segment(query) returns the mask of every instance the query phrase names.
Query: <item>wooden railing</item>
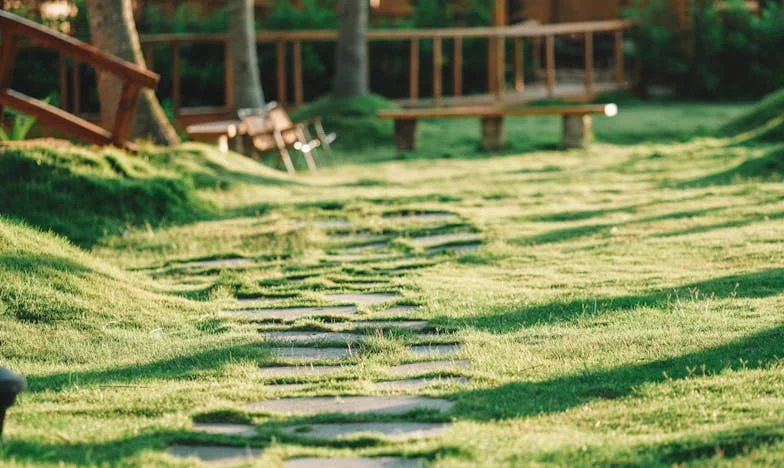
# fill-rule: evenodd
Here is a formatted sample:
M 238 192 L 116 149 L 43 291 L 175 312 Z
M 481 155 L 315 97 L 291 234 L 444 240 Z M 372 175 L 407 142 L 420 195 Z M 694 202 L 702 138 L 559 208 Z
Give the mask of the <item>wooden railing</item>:
M 93 144 L 106 145 L 110 144 L 129 149 L 135 149 L 128 139 L 141 88 L 155 88 L 159 80 L 157 74 L 105 53 L 92 46 L 0 9 L 0 29 L 3 39 L 0 55 L 0 116 L 4 107 L 11 107 L 36 118 L 46 125 L 56 128 L 67 135 Z M 11 81 L 18 47 L 23 38 L 38 46 L 57 50 L 62 57 L 70 56 L 75 63 L 82 62 L 88 63 L 100 71 L 112 73 L 123 81 L 123 86 L 111 129 L 103 128 L 58 108 L 10 89 Z
M 368 41 L 404 41 L 409 43 L 409 100 L 416 103 L 420 98 L 420 42 L 433 41 L 433 54 L 432 99 L 439 106 L 445 96 L 443 83 L 444 41 L 453 41 L 452 74 L 452 97 L 463 97 L 463 41 L 467 39 L 487 39 L 490 49 L 487 55 L 495 59 L 494 67 L 488 67 L 488 94 L 494 94 L 497 101 L 504 101 L 506 94 L 506 40 L 513 41 L 514 90 L 518 93 L 525 93 L 527 79 L 524 72 L 523 40 L 532 40 L 539 45 L 544 40 L 544 62 L 546 95 L 551 97 L 555 94 L 556 74 L 555 36 L 575 37 L 584 41 L 584 85 L 586 94 L 592 94 L 594 87 L 594 34 L 612 34 L 614 38 L 614 82 L 620 85 L 624 82 L 623 32 L 633 26 L 630 21 L 614 20 L 594 22 L 554 24 L 550 25 L 524 24 L 502 27 L 397 30 L 372 30 L 368 32 Z M 332 30 L 302 30 L 298 31 L 266 31 L 257 33 L 257 42 L 275 44 L 276 58 L 276 83 L 277 101 L 299 105 L 305 102 L 305 89 L 303 73 L 303 44 L 317 42 L 336 42 L 338 33 Z M 153 47 L 169 47 L 171 51 L 172 104 L 176 113 L 183 116 L 181 80 L 181 49 L 183 45 L 198 44 L 222 44 L 224 52 L 225 111 L 233 108 L 232 71 L 230 66 L 228 34 L 155 34 L 140 37 L 148 68 L 154 69 Z M 73 69 L 71 79 L 74 92 L 79 90 L 79 69 Z M 69 93 L 65 84 L 67 72 L 61 63 L 61 93 Z M 287 48 L 291 43 L 292 63 L 287 63 Z M 293 98 L 288 97 L 289 82 L 293 82 Z

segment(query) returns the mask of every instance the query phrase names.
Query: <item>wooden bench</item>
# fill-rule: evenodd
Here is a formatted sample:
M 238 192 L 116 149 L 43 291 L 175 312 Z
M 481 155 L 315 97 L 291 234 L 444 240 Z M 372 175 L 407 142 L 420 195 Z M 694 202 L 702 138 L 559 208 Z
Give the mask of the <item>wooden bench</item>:
M 506 145 L 504 126 L 504 118 L 510 116 L 535 116 L 558 115 L 563 116 L 563 131 L 561 149 L 583 148 L 587 146 L 590 133 L 592 114 L 603 114 L 609 117 L 615 116 L 619 110 L 615 104 L 600 104 L 598 105 L 580 105 L 549 107 L 525 107 L 521 108 L 479 107 L 427 108 L 388 110 L 380 111 L 378 117 L 384 119 L 394 119 L 396 144 L 399 151 L 413 151 L 417 145 L 417 121 L 424 119 L 479 117 L 481 121 L 482 141 L 481 148 L 485 151 L 494 151 L 503 149 Z
M 155 89 L 160 78 L 157 74 L 111 55 L 107 54 L 95 47 L 8 12 L 0 10 L 0 31 L 3 41 L 0 50 L 0 116 L 4 107 L 10 107 L 32 116 L 45 124 L 61 131 L 67 135 L 91 144 L 106 145 L 110 144 L 130 150 L 135 150 L 135 146 L 128 141 L 140 91 L 144 88 Z M 33 98 L 10 89 L 11 80 L 19 43 L 24 38 L 42 47 L 53 49 L 71 57 L 77 62 L 85 62 L 95 67 L 98 71 L 111 73 L 124 81 L 118 105 L 111 128 L 103 128 L 77 116 Z

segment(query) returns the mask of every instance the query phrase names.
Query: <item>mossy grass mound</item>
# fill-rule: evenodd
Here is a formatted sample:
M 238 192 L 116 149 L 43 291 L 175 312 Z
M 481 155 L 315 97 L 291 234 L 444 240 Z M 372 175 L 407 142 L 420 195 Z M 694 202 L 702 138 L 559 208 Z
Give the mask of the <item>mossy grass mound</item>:
M 734 137 L 746 134 L 755 139 L 764 141 L 779 140 L 784 134 L 784 94 L 784 90 L 780 90 L 769 95 L 763 99 L 754 107 L 732 119 L 720 127 L 719 131 L 722 136 Z
M 321 98 L 296 110 L 292 115 L 293 121 L 302 121 L 312 118 L 321 118 L 327 132 L 335 132 L 338 138 L 335 144 L 338 148 L 349 149 L 359 149 L 378 146 L 379 142 L 388 142 L 393 140 L 393 125 L 391 121 L 378 119 L 376 115 L 378 111 L 398 107 L 392 101 L 377 95 L 371 94 L 360 98 L 339 99 L 331 95 Z

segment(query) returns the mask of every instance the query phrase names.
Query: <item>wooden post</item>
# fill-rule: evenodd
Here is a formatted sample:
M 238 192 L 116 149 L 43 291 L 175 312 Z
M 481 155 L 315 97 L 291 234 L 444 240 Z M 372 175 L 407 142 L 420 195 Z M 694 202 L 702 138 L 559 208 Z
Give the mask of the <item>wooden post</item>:
M 303 73 L 302 75 L 302 42 L 298 40 L 293 42 L 293 56 L 294 91 L 295 105 L 299 106 L 303 104 L 304 100 Z
M 489 37 L 488 52 L 488 90 L 491 94 L 499 92 L 499 75 L 498 64 L 501 59 L 498 54 L 499 46 L 498 42 L 503 42 L 503 38 Z M 495 5 L 492 13 L 493 21 L 492 25 L 495 27 L 501 27 L 506 26 L 508 22 L 507 13 L 507 0 L 495 0 Z
M 277 79 L 277 99 L 281 104 L 285 105 L 287 98 L 286 94 L 287 88 L 286 65 L 285 42 L 279 40 L 276 44 L 276 57 Z
M 154 69 L 154 63 L 153 44 L 143 44 L 143 54 L 146 68 L 150 70 Z
M 462 69 L 463 65 L 462 44 L 462 37 L 454 37 L 454 48 L 453 71 L 454 96 L 462 96 Z
M 623 29 L 619 29 L 615 31 L 615 60 L 616 64 L 615 77 L 615 82 L 618 84 L 623 84 L 624 80 L 624 65 L 623 42 Z
M 399 152 L 414 151 L 417 146 L 417 120 L 396 119 L 394 124 L 395 130 L 395 134 L 396 146 Z
M 417 38 L 412 38 L 410 42 L 409 87 L 410 87 L 410 99 L 414 101 L 418 100 L 419 94 L 419 42 Z
M 72 101 L 73 99 L 72 110 L 73 114 L 78 115 L 81 111 L 81 95 L 80 72 L 80 64 L 78 60 L 72 58 Z
M 4 90 L 10 87 L 12 78 L 12 73 L 15 63 L 17 51 L 17 37 L 10 33 L 5 33 L 3 39 L 2 49 L 0 49 L 0 90 Z M 0 104 L 0 126 L 2 126 L 3 110 L 4 105 Z
M 233 76 L 234 72 L 231 57 L 230 46 L 230 42 L 227 38 L 224 42 L 224 71 L 225 93 L 225 104 L 227 109 L 235 109 L 234 94 L 234 81 Z
M 522 38 L 515 38 L 514 43 L 514 48 L 515 54 L 514 58 L 515 76 L 515 90 L 520 93 L 524 92 L 525 85 L 524 80 L 524 46 Z
M 127 80 L 123 86 L 114 121 L 112 132 L 112 139 L 114 144 L 119 147 L 123 147 L 130 133 L 133 121 L 132 118 L 134 116 L 138 100 L 140 88 L 135 84 Z
M 496 71 L 495 75 L 496 79 L 496 83 L 495 87 L 496 91 L 496 100 L 500 102 L 505 100 L 505 37 L 498 37 L 496 41 Z
M 433 90 L 434 102 L 436 106 L 440 106 L 442 94 L 442 37 L 433 37 Z
M 593 79 L 594 59 L 593 32 L 586 32 L 585 35 L 584 54 L 585 52 L 584 63 L 585 69 L 584 76 L 584 80 L 586 91 L 590 95 L 593 91 Z
M 66 110 L 68 109 L 68 97 L 67 74 L 67 56 L 63 53 L 59 53 L 59 73 L 58 80 L 59 78 L 60 96 L 60 105 L 61 109 Z
M 546 84 L 548 97 L 554 97 L 555 79 L 555 58 L 554 35 L 547 35 L 545 39 L 546 45 Z
M 175 115 L 179 115 L 179 111 L 181 106 L 181 90 L 180 67 L 180 43 L 175 41 L 172 45 L 172 103 Z

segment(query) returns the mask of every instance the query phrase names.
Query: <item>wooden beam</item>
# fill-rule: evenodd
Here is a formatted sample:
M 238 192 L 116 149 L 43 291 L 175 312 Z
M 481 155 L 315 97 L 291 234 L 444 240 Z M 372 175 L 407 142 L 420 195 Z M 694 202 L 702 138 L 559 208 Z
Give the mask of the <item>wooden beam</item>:
M 81 111 L 81 94 L 80 71 L 80 62 L 74 58 L 72 60 L 72 97 L 73 101 L 72 108 L 72 113 L 78 115 Z
M 293 56 L 294 92 L 295 104 L 298 106 L 303 105 L 304 99 L 303 70 L 302 69 L 302 41 L 295 41 L 293 44 Z
M 625 81 L 624 74 L 624 64 L 623 41 L 623 29 L 619 29 L 614 32 L 615 38 L 615 63 L 616 61 L 615 80 L 616 84 L 621 84 Z
M 59 65 L 58 76 L 60 92 L 60 105 L 61 109 L 68 109 L 68 97 L 67 74 L 67 56 L 61 52 L 59 55 Z
M 146 68 L 150 70 L 154 70 L 154 61 L 153 44 L 145 44 L 143 47 L 143 54 Z
M 594 54 L 593 33 L 586 31 L 584 41 L 584 55 L 585 53 L 584 62 L 584 80 L 586 92 L 590 94 L 593 92 L 593 82 L 594 60 Z
M 180 62 L 181 54 L 180 43 L 172 43 L 172 103 L 175 114 L 178 114 L 181 107 L 181 75 L 180 77 L 181 69 Z
M 285 42 L 281 41 L 276 43 L 276 67 L 277 71 L 276 75 L 277 83 L 277 100 L 283 105 L 285 105 L 287 100 L 287 82 L 286 63 Z
M 518 37 L 514 39 L 514 58 L 515 80 L 515 91 L 519 93 L 523 93 L 525 88 L 524 77 L 524 46 L 523 39 Z
M 130 81 L 126 81 L 123 86 L 115 117 L 112 133 L 112 140 L 115 145 L 121 147 L 128 139 L 133 122 L 133 117 L 135 114 L 139 96 L 140 89 L 138 85 Z
M 496 41 L 496 71 L 495 75 L 496 79 L 496 83 L 495 87 L 496 91 L 496 100 L 500 102 L 505 99 L 506 86 L 505 73 L 505 38 L 498 38 Z
M 462 80 L 463 76 L 462 73 L 463 64 L 462 43 L 462 39 L 459 37 L 454 37 L 453 76 L 454 96 L 462 96 Z
M 12 76 L 13 67 L 14 69 L 17 53 L 18 39 L 16 35 L 6 32 L 3 36 L 3 42 L 0 54 L 0 90 L 10 88 Z
M 410 52 L 409 75 L 409 80 L 410 98 L 413 100 L 418 100 L 419 96 L 419 40 L 415 38 L 410 40 Z
M 231 58 L 230 41 L 226 40 L 224 43 L 224 65 L 225 101 L 227 109 L 235 109 L 234 92 L 234 75 L 233 64 Z
M 549 35 L 545 37 L 546 49 L 546 80 L 547 96 L 551 98 L 554 96 L 555 80 L 555 58 L 554 35 Z
M 442 90 L 442 39 L 438 37 L 433 39 L 433 93 L 435 105 L 438 106 L 441 104 Z

